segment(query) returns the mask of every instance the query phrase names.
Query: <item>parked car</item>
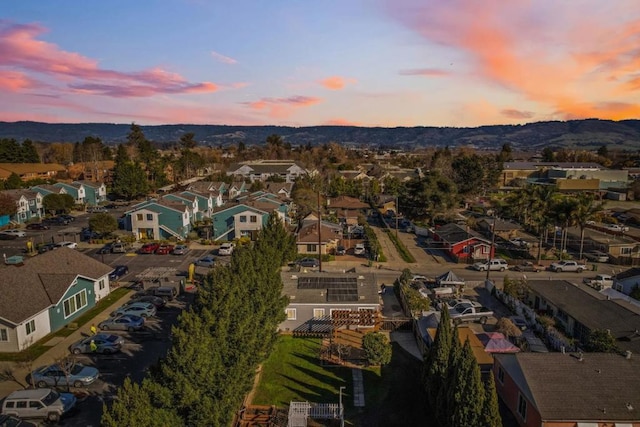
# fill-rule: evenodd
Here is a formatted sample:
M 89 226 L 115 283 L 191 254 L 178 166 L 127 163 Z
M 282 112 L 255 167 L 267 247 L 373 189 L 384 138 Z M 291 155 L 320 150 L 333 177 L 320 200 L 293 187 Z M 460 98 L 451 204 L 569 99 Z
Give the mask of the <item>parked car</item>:
M 583 264 L 576 261 L 568 260 L 552 263 L 549 267 L 551 271 L 556 272 L 576 272 L 580 273 L 587 270 L 587 265 Z
M 142 302 L 136 302 L 124 305 L 115 310 L 111 315 L 112 317 L 116 317 L 124 315 L 132 315 L 139 316 L 144 318 L 153 317 L 156 313 L 156 309 L 154 305 L 150 303 Z
M 29 230 L 48 230 L 49 228 L 48 226 L 41 223 L 29 223 L 31 224 L 27 224 L 26 229 Z
M 55 244 L 58 248 L 64 247 L 72 249 L 77 249 L 78 246 L 77 243 L 68 241 L 63 241 Z
M 16 229 L 10 229 L 6 230 L 0 231 L 1 234 L 5 234 L 14 236 L 19 237 L 24 237 L 26 236 L 26 232 Z
M 74 343 L 69 347 L 72 354 L 93 353 L 91 349 L 91 342 L 93 341 L 96 346 L 95 353 L 106 354 L 112 354 L 120 351 L 124 343 L 124 338 L 120 336 L 111 334 L 99 333 L 98 334 L 84 338 Z
M 111 253 L 112 249 L 112 244 L 107 244 L 101 248 L 96 252 L 99 254 L 107 254 Z
M 124 304 L 126 305 L 135 302 L 151 303 L 158 309 L 164 308 L 166 304 L 166 300 L 162 297 L 151 295 L 135 295 L 131 297 L 131 301 Z
M 359 243 L 355 245 L 354 250 L 354 255 L 365 255 L 366 253 L 366 248 L 364 244 L 363 243 Z
M 546 270 L 546 268 L 544 265 L 536 264 L 530 261 L 526 261 L 513 267 L 513 270 L 521 272 L 538 272 Z
M 617 232 L 624 232 L 629 231 L 629 227 L 618 224 L 614 224 L 610 223 L 611 224 L 604 224 L 604 228 L 605 228 L 610 231 Z
M 4 233 L 0 233 L 0 240 L 13 240 L 17 239 L 18 236 L 11 234 Z
M 232 255 L 235 246 L 233 243 L 227 242 L 228 243 L 223 243 L 218 250 L 218 254 L 224 256 L 228 256 Z
M 496 258 L 497 259 L 492 259 L 488 261 L 482 262 L 477 262 L 472 265 L 473 269 L 480 271 L 488 271 L 486 270 L 495 271 L 503 271 L 508 270 L 509 267 L 507 263 L 504 259 Z
M 604 252 L 598 251 L 591 251 L 584 254 L 585 258 L 589 259 L 591 261 L 604 263 L 608 262 L 610 258 L 608 254 Z
M 61 214 L 57 217 L 60 218 L 69 222 L 69 223 L 75 221 L 76 218 L 74 216 L 67 214 Z
M 86 209 L 87 213 L 107 213 L 108 211 L 109 210 L 105 207 L 101 206 L 91 206 Z
M 298 265 L 302 267 L 314 268 L 319 267 L 319 260 L 316 258 L 306 257 L 308 258 L 303 258 L 297 261 Z
M 24 420 L 12 415 L 6 415 L 0 414 L 0 427 L 38 427 L 38 425 L 28 421 Z
M 40 367 L 32 372 L 32 383 L 41 388 L 46 387 L 66 386 L 69 385 L 77 388 L 90 385 L 98 379 L 99 375 L 99 371 L 94 367 L 88 366 L 78 363 L 68 362 L 64 369 L 57 364 Z
M 72 393 L 59 393 L 58 391 L 50 389 L 25 389 L 15 391 L 5 398 L 2 407 L 2 414 L 21 418 L 36 419 L 45 419 L 53 423 L 58 422 L 61 418 L 75 407 L 77 399 Z M 12 427 L 12 424 L 7 425 Z
M 111 250 L 112 253 L 126 253 L 128 248 L 128 245 L 124 243 L 120 242 L 117 242 L 112 245 Z
M 173 246 L 173 245 L 166 244 L 162 244 L 156 249 L 155 253 L 159 255 L 166 255 L 171 253 L 174 247 Z
M 124 265 L 116 265 L 113 272 L 109 274 L 109 280 L 111 281 L 115 281 L 129 273 L 129 271 L 128 266 Z
M 141 316 L 133 315 L 121 315 L 123 316 L 112 317 L 99 323 L 98 326 L 100 329 L 105 331 L 110 330 L 122 330 L 131 332 L 139 330 L 143 328 L 145 321 Z
M 48 251 L 57 249 L 58 247 L 56 244 L 52 243 L 47 243 L 38 246 L 38 253 L 44 253 Z
M 69 225 L 70 221 L 61 217 L 52 217 L 50 218 L 46 218 L 42 220 L 42 223 L 46 225 L 53 226 Z
M 80 234 L 80 236 L 81 240 L 85 241 L 93 239 L 96 239 L 100 237 L 100 234 L 88 228 L 83 228 Z
M 509 239 L 509 243 L 519 248 L 527 248 L 531 245 L 527 241 L 521 238 L 514 238 L 510 240 Z
M 184 255 L 188 251 L 188 247 L 187 246 L 182 244 L 177 244 L 173 249 L 172 254 L 175 255 Z
M 340 245 L 339 244 L 336 248 L 335 253 L 337 255 L 345 255 L 346 253 L 346 249 L 344 246 Z
M 160 245 L 157 243 L 145 243 L 138 251 L 138 253 L 143 254 L 152 254 L 156 252 Z
M 209 255 L 206 256 L 201 258 L 196 261 L 195 264 L 197 266 L 206 267 L 210 268 L 214 267 L 215 261 L 214 257 Z
M 151 295 L 162 298 L 162 299 L 170 301 L 176 297 L 178 293 L 175 287 L 169 286 L 161 286 L 157 287 L 148 288 L 147 292 Z

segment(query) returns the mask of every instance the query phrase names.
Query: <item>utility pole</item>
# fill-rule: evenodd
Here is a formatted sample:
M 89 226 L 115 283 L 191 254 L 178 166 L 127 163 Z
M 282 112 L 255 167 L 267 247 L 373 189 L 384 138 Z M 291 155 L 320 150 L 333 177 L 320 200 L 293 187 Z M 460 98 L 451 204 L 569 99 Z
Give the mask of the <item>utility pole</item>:
M 396 196 L 395 206 L 396 210 L 395 219 L 395 230 L 396 240 L 398 240 L 398 235 L 399 217 L 399 213 L 398 196 Z
M 494 250 L 495 244 L 495 239 L 496 217 L 496 213 L 494 209 L 493 214 L 493 223 L 491 229 L 492 234 L 491 239 L 491 244 L 490 249 L 489 258 L 487 262 L 486 281 L 488 281 L 490 276 L 491 260 L 493 257 Z
M 322 249 L 321 228 L 321 213 L 320 194 L 320 190 L 318 190 L 317 195 L 317 200 L 318 222 L 318 243 L 319 265 L 319 272 L 322 272 L 322 252 L 321 247 Z
M 345 388 L 346 390 L 346 387 L 345 386 L 341 386 L 339 389 L 339 401 L 340 421 L 340 426 L 343 427 L 344 427 L 344 412 L 342 402 L 342 393 Z

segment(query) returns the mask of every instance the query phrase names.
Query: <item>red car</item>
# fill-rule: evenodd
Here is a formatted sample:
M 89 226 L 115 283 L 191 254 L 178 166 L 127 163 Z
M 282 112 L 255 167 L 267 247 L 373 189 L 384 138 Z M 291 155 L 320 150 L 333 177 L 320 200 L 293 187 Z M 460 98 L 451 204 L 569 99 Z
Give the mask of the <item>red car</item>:
M 156 252 L 160 245 L 157 243 L 146 243 L 140 248 L 138 252 L 141 254 L 152 254 Z
M 172 245 L 166 244 L 162 244 L 156 249 L 155 253 L 159 255 L 165 255 L 170 254 L 173 250 L 174 246 Z

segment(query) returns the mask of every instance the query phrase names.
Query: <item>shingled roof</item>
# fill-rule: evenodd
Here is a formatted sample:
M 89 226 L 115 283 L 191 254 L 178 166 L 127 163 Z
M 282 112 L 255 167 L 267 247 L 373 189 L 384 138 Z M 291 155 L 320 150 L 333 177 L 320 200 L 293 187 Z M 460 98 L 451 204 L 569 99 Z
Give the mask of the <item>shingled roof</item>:
M 527 397 L 536 407 L 543 421 L 589 421 L 596 422 L 601 420 L 614 421 L 640 421 L 640 358 L 634 357 L 627 359 L 622 356 L 606 353 L 586 353 L 581 358 L 574 354 L 550 353 L 495 354 L 494 357 Z
M 0 317 L 14 324 L 19 324 L 52 305 L 58 304 L 76 277 L 80 276 L 93 280 L 97 279 L 111 272 L 113 268 L 75 250 L 67 248 L 60 248 L 25 260 L 24 265 L 16 266 L 10 266 L 0 269 L 0 286 L 2 290 L 2 298 L 0 298 Z

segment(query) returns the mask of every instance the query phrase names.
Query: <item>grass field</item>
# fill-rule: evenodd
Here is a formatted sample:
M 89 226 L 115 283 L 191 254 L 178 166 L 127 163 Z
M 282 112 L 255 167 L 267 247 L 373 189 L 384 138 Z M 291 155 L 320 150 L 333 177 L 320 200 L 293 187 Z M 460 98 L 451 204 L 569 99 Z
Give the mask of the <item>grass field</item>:
M 263 364 L 261 378 L 252 400 L 252 404 L 261 405 L 275 405 L 282 408 L 287 407 L 291 401 L 306 401 L 320 403 L 339 403 L 339 387 L 344 386 L 343 396 L 346 418 L 345 425 L 369 427 L 423 425 L 428 418 L 425 408 L 425 398 L 420 384 L 421 372 L 421 363 L 409 356 L 394 344 L 392 362 L 386 367 L 363 368 L 365 395 L 365 408 L 354 408 L 352 390 L 352 372 L 350 368 L 320 366 L 319 361 L 320 340 L 281 336 L 271 357 Z

